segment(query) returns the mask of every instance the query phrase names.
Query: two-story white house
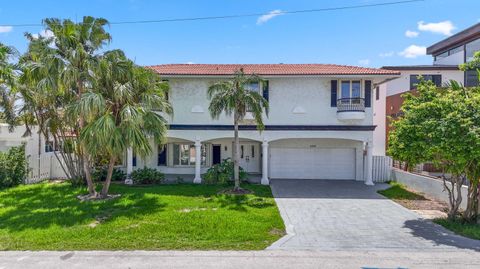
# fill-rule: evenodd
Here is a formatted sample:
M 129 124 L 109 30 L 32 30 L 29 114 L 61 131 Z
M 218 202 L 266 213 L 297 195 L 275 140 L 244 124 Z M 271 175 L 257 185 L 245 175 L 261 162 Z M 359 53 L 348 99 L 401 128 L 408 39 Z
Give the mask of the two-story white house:
M 257 90 L 269 101 L 270 109 L 269 115 L 264 117 L 265 130 L 260 132 L 247 120 L 240 127 L 240 165 L 251 175 L 261 176 L 261 184 L 268 184 L 271 178 L 348 180 L 364 181 L 368 184 L 372 184 L 372 156 L 373 136 L 372 89 L 383 82 L 399 75 L 398 71 L 335 65 L 313 64 L 167 64 L 147 67 L 155 71 L 170 84 L 169 98 L 174 110 L 174 115 L 168 118 L 169 124 L 167 144 L 163 146 L 154 145 L 154 154 L 145 159 L 137 158 L 132 150 L 127 151 L 126 166 L 127 173 L 138 167 L 153 167 L 167 174 L 194 174 L 194 182 L 201 182 L 201 176 L 208 168 L 226 158 L 232 158 L 233 136 L 233 120 L 225 115 L 216 120 L 210 118 L 207 88 L 216 81 L 231 78 L 236 70 L 242 68 L 247 75 L 254 73 L 266 80 L 262 85 L 249 85 L 252 90 Z

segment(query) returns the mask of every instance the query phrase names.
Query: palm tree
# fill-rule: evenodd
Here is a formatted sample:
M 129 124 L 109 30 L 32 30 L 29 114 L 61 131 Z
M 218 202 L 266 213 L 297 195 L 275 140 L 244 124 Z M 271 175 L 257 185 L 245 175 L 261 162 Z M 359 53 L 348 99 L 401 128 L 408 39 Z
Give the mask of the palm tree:
M 6 46 L 0 42 L 0 120 L 4 121 L 12 127 L 15 122 L 15 117 L 14 104 L 15 100 L 14 96 L 14 92 L 16 84 L 17 74 L 16 75 L 17 68 L 11 61 L 17 54 L 16 50 L 12 47 Z
M 61 140 L 69 136 L 69 141 L 77 158 L 71 168 L 83 172 L 80 177 L 85 177 L 90 195 L 97 196 L 90 172 L 92 159 L 87 150 L 85 145 L 78 141 L 80 133 L 87 124 L 87 120 L 80 115 L 69 115 L 64 113 L 66 108 L 80 101 L 84 93 L 90 92 L 95 83 L 95 69 L 98 64 L 99 57 L 104 46 L 110 42 L 111 36 L 105 29 L 109 22 L 105 19 L 86 16 L 78 24 L 70 20 L 61 20 L 54 18 L 44 20 L 45 31 L 53 34 L 46 36 L 25 35 L 30 42 L 28 51 L 23 58 L 23 70 L 24 92 L 22 98 L 29 100 L 25 109 L 35 116 L 40 129 L 45 136 L 50 135 L 56 140 Z M 65 154 L 64 158 L 69 158 L 72 154 Z M 73 169 L 69 175 L 75 174 Z
M 242 68 L 234 73 L 234 77 L 230 80 L 217 82 L 212 85 L 208 88 L 208 94 L 210 100 L 209 110 L 213 119 L 218 119 L 223 112 L 228 116 L 233 116 L 234 130 L 234 146 L 233 150 L 234 168 L 234 183 L 235 181 L 234 191 L 240 191 L 239 168 L 239 153 L 240 149 L 238 132 L 240 123 L 245 117 L 248 112 L 252 113 L 255 122 L 259 131 L 263 131 L 264 127 L 262 117 L 263 111 L 268 116 L 269 105 L 267 100 L 259 93 L 250 89 L 249 86 L 253 83 L 261 83 L 262 79 L 255 74 L 246 76 Z
M 171 114 L 172 109 L 166 98 L 167 83 L 161 81 L 159 76 L 152 71 L 135 65 L 120 50 L 106 52 L 99 60 L 99 63 L 95 71 L 97 75 L 92 91 L 83 94 L 77 105 L 71 107 L 70 113 L 82 115 L 88 123 L 82 131 L 80 137 L 82 142 L 91 156 L 108 156 L 109 160 L 107 176 L 100 195 L 103 198 L 107 197 L 113 171 L 116 162 L 128 148 L 132 147 L 142 158 L 152 153 L 152 148 L 148 140 L 152 136 L 155 143 L 162 144 L 166 135 L 167 123 L 160 112 Z

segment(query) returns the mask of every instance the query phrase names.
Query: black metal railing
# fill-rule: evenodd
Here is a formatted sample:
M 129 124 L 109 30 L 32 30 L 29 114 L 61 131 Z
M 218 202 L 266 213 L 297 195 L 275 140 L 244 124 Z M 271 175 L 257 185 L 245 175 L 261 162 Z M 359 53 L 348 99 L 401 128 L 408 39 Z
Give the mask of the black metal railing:
M 365 110 L 365 102 L 364 98 L 340 98 L 342 99 L 337 99 L 337 112 L 364 112 Z

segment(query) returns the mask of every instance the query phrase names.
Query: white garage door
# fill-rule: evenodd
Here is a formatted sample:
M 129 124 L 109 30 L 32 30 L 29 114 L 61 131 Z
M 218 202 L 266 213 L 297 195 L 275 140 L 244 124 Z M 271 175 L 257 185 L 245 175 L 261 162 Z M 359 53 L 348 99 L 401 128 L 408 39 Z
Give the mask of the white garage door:
M 327 179 L 350 180 L 355 179 L 355 148 L 276 148 L 272 147 L 270 157 L 270 177 L 272 178 Z

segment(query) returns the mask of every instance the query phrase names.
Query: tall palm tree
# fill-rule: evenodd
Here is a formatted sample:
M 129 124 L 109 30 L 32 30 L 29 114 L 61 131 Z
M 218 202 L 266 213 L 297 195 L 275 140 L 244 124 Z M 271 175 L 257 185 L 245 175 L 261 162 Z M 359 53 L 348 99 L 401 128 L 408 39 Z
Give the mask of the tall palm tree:
M 74 152 L 77 157 L 76 164 L 81 167 L 81 176 L 85 177 L 90 195 L 95 196 L 96 192 L 90 173 L 92 159 L 83 143 L 79 143 L 78 138 L 82 129 L 89 123 L 80 115 L 69 115 L 64 113 L 65 109 L 73 104 L 78 103 L 84 94 L 93 90 L 92 88 L 95 84 L 95 69 L 98 64 L 98 60 L 104 46 L 110 42 L 111 36 L 105 29 L 109 22 L 102 18 L 95 18 L 86 15 L 81 22 L 77 23 L 70 20 L 63 20 L 52 18 L 43 20 L 46 33 L 51 31 L 52 35 L 44 36 L 26 35 L 30 42 L 29 49 L 23 59 L 23 74 L 25 85 L 25 99 L 30 98 L 33 110 L 40 113 L 34 113 L 40 128 L 47 135 L 53 135 L 55 140 L 63 139 L 67 136 L 71 138 Z M 50 103 L 44 101 L 46 96 L 55 97 L 50 99 Z M 66 154 L 67 159 L 72 154 Z
M 82 115 L 89 122 L 82 131 L 80 137 L 88 152 L 93 156 L 101 155 L 109 157 L 107 177 L 100 195 L 103 198 L 107 197 L 115 163 L 129 147 L 133 148 L 137 154 L 144 157 L 152 153 L 152 148 L 149 142 L 150 136 L 157 144 L 162 144 L 166 135 L 167 123 L 160 112 L 171 114 L 172 109 L 166 98 L 167 83 L 161 81 L 159 76 L 152 71 L 135 65 L 120 50 L 106 52 L 100 59 L 95 72 L 97 76 L 95 81 L 94 90 L 83 94 L 79 103 L 71 108 L 71 113 Z
M 239 125 L 244 119 L 248 112 L 252 113 L 255 122 L 258 130 L 262 131 L 264 128 L 262 117 L 264 111 L 268 117 L 269 104 L 267 100 L 259 93 L 248 87 L 253 83 L 261 83 L 262 79 L 256 75 L 245 75 L 243 68 L 235 72 L 232 79 L 215 83 L 208 88 L 208 94 L 210 100 L 209 110 L 213 119 L 218 119 L 223 112 L 228 116 L 233 116 L 234 130 L 234 146 L 233 150 L 234 168 L 234 191 L 240 190 L 239 169 L 239 153 L 240 149 L 239 136 Z
M 17 55 L 17 51 L 13 48 L 0 43 L 0 120 L 4 121 L 9 124 L 12 128 L 15 121 L 14 101 L 15 103 L 14 93 L 17 77 L 17 69 L 15 65 L 10 61 Z

